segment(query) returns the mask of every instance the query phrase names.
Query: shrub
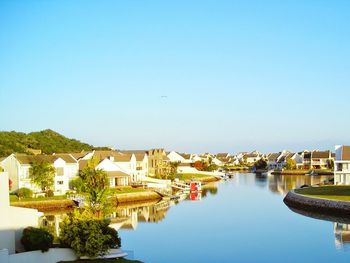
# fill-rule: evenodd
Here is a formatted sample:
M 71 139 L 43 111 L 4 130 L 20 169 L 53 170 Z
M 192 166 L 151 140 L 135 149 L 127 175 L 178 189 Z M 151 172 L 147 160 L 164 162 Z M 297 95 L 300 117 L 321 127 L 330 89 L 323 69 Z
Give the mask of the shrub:
M 53 197 L 54 196 L 54 192 L 50 189 L 48 190 L 47 191 L 45 195 L 47 196 L 45 197 Z
M 48 251 L 51 246 L 52 248 L 53 239 L 54 239 L 53 235 L 46 230 L 42 228 L 40 228 L 28 227 L 24 229 L 22 239 L 21 237 L 21 242 L 24 247 L 25 250 L 28 251 L 40 250 L 43 252 Z
M 113 246 L 120 245 L 120 240 L 115 230 L 111 230 L 109 226 L 109 220 L 95 218 L 87 210 L 81 213 L 77 211 L 64 218 L 60 226 L 60 242 L 62 246 L 72 248 L 78 257 L 87 256 L 93 258 L 98 256 L 102 256 L 108 253 L 109 249 Z
M 69 189 L 77 191 L 79 193 L 85 192 L 84 191 L 84 183 L 81 177 L 76 177 L 78 178 L 72 179 L 69 183 Z
M 109 248 L 120 247 L 121 245 L 121 239 L 119 238 L 117 230 L 113 229 L 115 228 L 108 227 L 106 229 L 105 227 L 104 234 L 111 236 L 110 237 L 110 239 L 105 243 L 107 244 Z
M 18 197 L 19 198 L 31 198 L 33 195 L 33 191 L 31 189 L 27 188 L 22 187 L 24 188 L 19 188 L 15 193 Z

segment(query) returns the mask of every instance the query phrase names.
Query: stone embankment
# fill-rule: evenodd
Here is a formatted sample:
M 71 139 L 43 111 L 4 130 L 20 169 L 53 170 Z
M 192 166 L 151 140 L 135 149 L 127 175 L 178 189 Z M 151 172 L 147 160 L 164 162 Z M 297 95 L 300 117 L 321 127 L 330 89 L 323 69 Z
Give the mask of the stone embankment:
M 118 203 L 131 203 L 143 201 L 146 201 L 159 200 L 163 198 L 157 193 L 152 191 L 145 191 L 143 192 L 128 193 L 118 194 L 113 197 L 113 199 Z
M 41 201 L 17 201 L 10 204 L 13 206 L 27 208 L 37 209 L 38 211 L 43 212 L 61 210 L 68 210 L 73 208 L 76 206 L 73 200 L 43 200 Z
M 336 215 L 346 216 L 346 217 L 350 216 L 350 202 L 315 198 L 296 193 L 292 189 L 286 196 L 283 201 L 289 207 L 294 208 L 299 210 Z

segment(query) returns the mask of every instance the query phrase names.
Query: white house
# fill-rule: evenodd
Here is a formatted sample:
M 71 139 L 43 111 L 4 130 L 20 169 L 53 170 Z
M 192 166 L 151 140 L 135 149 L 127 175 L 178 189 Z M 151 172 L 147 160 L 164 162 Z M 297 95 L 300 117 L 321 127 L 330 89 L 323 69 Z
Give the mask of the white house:
M 212 160 L 212 163 L 218 166 L 222 166 L 224 163 L 220 160 L 218 158 L 214 157 Z
M 74 178 L 78 175 L 79 167 L 78 163 L 71 155 L 67 154 L 43 155 L 36 155 L 16 154 L 12 154 L 6 158 L 2 161 L 2 165 L 5 172 L 7 172 L 12 183 L 12 191 L 15 191 L 20 188 L 25 187 L 30 189 L 36 192 L 41 192 L 39 186 L 32 184 L 29 175 L 29 171 L 33 162 L 47 162 L 51 164 L 55 169 L 54 185 L 53 189 L 55 194 L 62 194 L 66 193 L 69 189 L 69 181 Z
M 136 160 L 136 175 L 135 182 L 140 182 L 144 180 L 148 175 L 148 167 L 149 163 L 148 156 L 146 153 L 141 153 L 135 152 L 137 153 L 134 153 Z
M 244 155 L 243 157 L 244 161 L 245 162 L 249 165 L 255 164 L 254 163 L 262 158 L 260 153 L 259 153 L 256 151 L 249 153 Z
M 138 183 L 142 181 L 148 174 L 148 161 L 148 157 L 145 151 L 118 151 L 111 150 L 107 151 L 94 151 L 94 154 L 90 157 L 94 156 L 101 160 L 102 164 L 100 163 L 98 167 L 109 172 L 113 172 L 120 171 L 124 173 L 113 174 L 118 177 L 119 183 L 114 185 L 128 185 L 131 183 Z M 105 166 L 108 162 L 102 162 L 108 158 L 109 162 L 115 164 L 111 170 L 105 169 L 104 165 Z M 125 174 L 129 175 L 129 179 L 127 181 Z M 81 160 L 80 163 L 84 164 L 85 160 Z M 111 176 L 111 173 L 108 175 Z
M 96 166 L 96 169 L 100 169 L 106 171 L 110 183 L 110 187 L 121 186 L 125 186 L 129 185 L 130 181 L 130 175 L 121 167 L 117 164 L 113 162 L 110 158 L 107 158 L 102 161 Z
M 281 152 L 277 153 L 272 153 L 267 156 L 267 162 L 268 168 L 269 170 L 273 170 L 277 169 L 278 165 L 278 160 L 281 155 Z
M 168 154 L 167 155 L 168 159 L 169 157 L 170 162 L 185 162 L 185 158 L 181 155 L 178 153 L 174 151 L 172 151 Z
M 349 185 L 350 183 L 350 146 L 341 146 L 339 145 L 335 147 L 335 151 L 334 172 L 334 184 L 339 185 L 339 184 L 344 185 Z

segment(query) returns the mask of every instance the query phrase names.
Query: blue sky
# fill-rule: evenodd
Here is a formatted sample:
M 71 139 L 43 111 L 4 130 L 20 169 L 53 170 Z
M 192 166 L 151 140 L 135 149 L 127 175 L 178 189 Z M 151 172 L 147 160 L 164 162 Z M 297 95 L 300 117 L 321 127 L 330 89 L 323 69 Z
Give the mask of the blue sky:
M 263 151 L 333 148 L 335 144 L 350 144 L 349 102 L 350 93 L 350 1 L 342 1 L 271 1 L 140 1 L 10 1 L 2 0 L 0 7 L 0 130 L 33 131 L 50 128 L 68 136 L 97 145 L 107 145 L 125 149 L 160 147 L 182 151 L 227 151 L 232 152 L 257 149 Z

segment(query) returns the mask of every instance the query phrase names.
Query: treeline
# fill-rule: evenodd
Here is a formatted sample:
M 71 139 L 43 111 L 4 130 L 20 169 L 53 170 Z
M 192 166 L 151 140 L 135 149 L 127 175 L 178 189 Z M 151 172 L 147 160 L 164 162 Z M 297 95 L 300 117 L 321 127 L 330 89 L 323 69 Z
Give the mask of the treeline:
M 30 149 L 40 149 L 43 154 L 61 153 L 68 152 L 80 152 L 84 150 L 89 151 L 95 149 L 92 145 L 86 144 L 74 139 L 70 139 L 52 130 L 48 129 L 42 131 L 29 133 L 15 132 L 16 131 L 6 132 L 0 132 L 0 157 L 7 156 L 15 152 L 18 153 L 30 153 Z M 110 148 L 104 147 L 100 147 L 97 149 L 108 149 Z

